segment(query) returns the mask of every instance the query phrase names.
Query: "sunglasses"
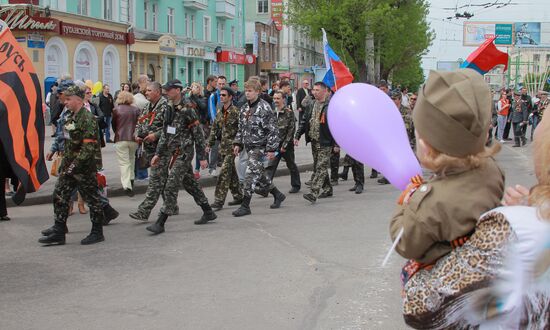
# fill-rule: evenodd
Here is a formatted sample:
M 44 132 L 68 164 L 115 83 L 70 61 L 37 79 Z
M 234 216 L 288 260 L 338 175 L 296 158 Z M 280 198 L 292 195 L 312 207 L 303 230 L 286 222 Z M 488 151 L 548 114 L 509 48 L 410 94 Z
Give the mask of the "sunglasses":
M 92 92 L 86 92 L 87 95 L 92 94 Z
M 410 98 L 410 100 L 417 100 L 417 98 Z
M 229 96 L 227 95 L 229 94 L 220 94 L 220 96 L 225 97 Z

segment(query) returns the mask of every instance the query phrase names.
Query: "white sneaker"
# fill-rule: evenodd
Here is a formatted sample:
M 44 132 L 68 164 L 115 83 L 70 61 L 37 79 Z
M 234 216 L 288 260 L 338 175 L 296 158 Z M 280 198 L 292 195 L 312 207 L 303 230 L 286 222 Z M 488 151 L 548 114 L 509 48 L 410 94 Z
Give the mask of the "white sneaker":
M 500 143 L 505 143 L 507 141 L 503 140 L 499 140 Z

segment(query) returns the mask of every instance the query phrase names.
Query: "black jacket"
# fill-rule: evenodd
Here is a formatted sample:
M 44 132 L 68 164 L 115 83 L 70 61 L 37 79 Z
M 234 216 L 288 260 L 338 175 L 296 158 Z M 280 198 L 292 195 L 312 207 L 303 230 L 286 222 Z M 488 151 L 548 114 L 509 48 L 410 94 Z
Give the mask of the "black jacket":
M 189 98 L 190 101 L 196 105 L 196 110 L 197 114 L 199 117 L 199 121 L 201 124 L 205 124 L 209 121 L 208 118 L 208 100 L 204 97 L 199 96 L 195 95 L 191 95 Z
M 306 96 L 306 92 L 305 92 L 304 88 L 301 88 L 297 91 L 296 96 L 296 100 L 297 108 L 302 108 L 301 104 L 303 100 Z M 312 91 L 308 89 L 308 95 L 312 95 L 311 92 Z M 301 109 L 304 110 L 306 109 Z
M 114 102 L 113 98 L 111 94 L 108 94 L 108 96 L 104 96 L 102 92 L 99 96 L 99 107 L 100 109 L 103 113 L 105 117 L 110 117 L 112 116 L 112 112 L 114 108 Z
M 321 111 L 321 120 L 319 132 L 319 143 L 321 147 L 333 147 L 337 145 L 330 131 L 328 124 L 328 108 L 329 100 L 327 100 Z M 295 138 L 299 140 L 301 135 L 305 134 L 306 144 L 312 141 L 309 136 L 310 126 L 310 121 L 313 111 L 315 100 L 306 108 L 303 116 L 298 128 L 296 132 Z

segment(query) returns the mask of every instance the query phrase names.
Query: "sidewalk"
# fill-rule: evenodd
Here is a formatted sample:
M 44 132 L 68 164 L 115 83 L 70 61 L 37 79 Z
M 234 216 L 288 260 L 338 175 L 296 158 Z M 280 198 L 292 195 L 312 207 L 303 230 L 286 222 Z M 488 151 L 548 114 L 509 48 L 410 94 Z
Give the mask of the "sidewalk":
M 103 165 L 108 185 L 108 196 L 113 197 L 124 196 L 125 192 L 122 188 L 117 158 L 113 143 L 107 143 L 106 147 L 102 149 Z M 42 185 L 38 192 L 27 194 L 25 200 L 20 206 L 25 206 L 43 204 L 48 204 L 52 202 L 52 196 L 57 178 L 50 175 L 50 179 Z M 296 163 L 301 172 L 313 170 L 313 163 L 310 145 L 305 146 L 303 137 L 299 146 L 295 148 Z M 211 187 L 216 185 L 216 179 L 209 174 L 207 170 L 202 170 L 199 181 L 202 187 Z M 135 182 L 134 191 L 135 194 L 144 194 L 148 185 L 148 180 Z M 289 172 L 284 161 L 281 161 L 275 176 L 280 176 L 289 175 Z M 50 131 L 48 128 L 45 144 L 45 154 L 49 151 L 53 138 L 50 137 Z M 6 199 L 8 208 L 15 206 L 10 197 Z M 46 162 L 49 172 L 51 168 L 52 162 Z M 219 174 L 220 168 L 217 169 Z M 193 159 L 192 164 L 195 164 Z

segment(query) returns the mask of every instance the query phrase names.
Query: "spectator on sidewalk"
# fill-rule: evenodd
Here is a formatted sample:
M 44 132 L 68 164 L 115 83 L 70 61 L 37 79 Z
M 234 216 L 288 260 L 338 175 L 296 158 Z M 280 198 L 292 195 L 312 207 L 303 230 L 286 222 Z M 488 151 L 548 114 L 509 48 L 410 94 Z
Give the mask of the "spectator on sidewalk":
M 108 143 L 112 143 L 111 136 L 112 117 L 112 113 L 114 106 L 114 100 L 110 92 L 110 88 L 108 84 L 105 84 L 102 91 L 99 96 L 99 109 L 103 112 L 106 124 L 105 132 L 106 142 Z

